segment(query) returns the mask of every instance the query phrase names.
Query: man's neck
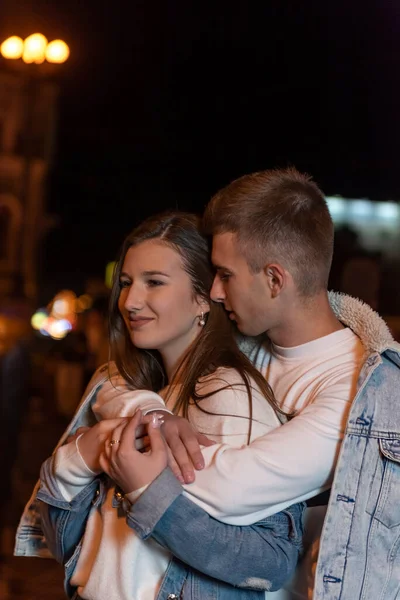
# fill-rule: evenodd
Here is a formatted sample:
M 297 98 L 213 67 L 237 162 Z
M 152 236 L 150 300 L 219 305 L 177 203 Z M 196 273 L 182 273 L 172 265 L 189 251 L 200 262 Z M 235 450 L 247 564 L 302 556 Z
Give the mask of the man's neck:
M 323 337 L 345 328 L 335 315 L 329 303 L 327 293 L 324 292 L 310 299 L 297 301 L 287 308 L 286 313 L 280 324 L 276 327 L 267 332 L 269 337 L 274 344 L 284 347 L 295 347 Z

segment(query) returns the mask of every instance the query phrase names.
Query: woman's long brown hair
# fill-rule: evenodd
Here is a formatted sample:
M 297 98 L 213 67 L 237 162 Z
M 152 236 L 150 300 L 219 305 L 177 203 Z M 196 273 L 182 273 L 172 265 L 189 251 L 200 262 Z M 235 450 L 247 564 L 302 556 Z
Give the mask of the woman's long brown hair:
M 173 411 L 187 417 L 190 403 L 194 402 L 204 412 L 199 401 L 208 396 L 199 394 L 197 385 L 200 379 L 215 372 L 220 367 L 235 369 L 241 377 L 248 396 L 249 406 L 249 423 L 248 442 L 250 441 L 252 425 L 252 378 L 271 406 L 280 414 L 286 414 L 278 407 L 270 386 L 245 355 L 239 350 L 232 324 L 222 304 L 210 302 L 210 292 L 213 281 L 214 273 L 210 258 L 210 250 L 208 240 L 201 232 L 201 219 L 194 215 L 175 211 L 148 218 L 125 239 L 116 267 L 110 301 L 110 315 L 109 319 L 111 355 L 117 366 L 120 373 L 134 389 L 148 389 L 158 392 L 167 384 L 167 378 L 160 354 L 155 350 L 142 350 L 133 345 L 118 307 L 118 301 L 120 293 L 120 276 L 125 257 L 130 248 L 150 239 L 157 240 L 169 246 L 180 254 L 184 268 L 191 280 L 194 296 L 203 298 L 210 303 L 210 311 L 200 334 L 190 347 L 169 384 L 172 388 L 179 378 L 180 388 Z M 229 384 L 222 384 L 220 389 L 230 388 Z

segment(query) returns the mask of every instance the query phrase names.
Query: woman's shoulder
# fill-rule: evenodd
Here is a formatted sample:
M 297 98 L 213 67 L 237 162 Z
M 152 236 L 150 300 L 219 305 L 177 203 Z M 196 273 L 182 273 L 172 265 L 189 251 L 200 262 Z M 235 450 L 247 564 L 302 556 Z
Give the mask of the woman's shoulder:
M 240 373 L 235 369 L 230 367 L 219 367 L 213 372 L 200 378 L 197 385 L 196 390 L 201 395 L 214 393 L 224 389 L 233 389 L 239 391 L 243 391 L 247 393 L 244 380 Z M 251 377 L 249 382 L 253 390 L 259 388 Z

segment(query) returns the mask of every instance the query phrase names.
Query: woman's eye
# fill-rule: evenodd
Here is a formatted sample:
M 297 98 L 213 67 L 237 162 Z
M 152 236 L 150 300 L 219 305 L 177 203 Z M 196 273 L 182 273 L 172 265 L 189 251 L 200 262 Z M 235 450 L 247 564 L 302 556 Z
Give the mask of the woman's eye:
M 151 279 L 150 281 L 149 279 L 147 283 L 149 287 L 157 287 L 163 285 L 163 282 L 159 280 L 157 280 Z
M 120 280 L 119 284 L 120 288 L 126 288 L 130 286 L 130 281 L 126 280 Z

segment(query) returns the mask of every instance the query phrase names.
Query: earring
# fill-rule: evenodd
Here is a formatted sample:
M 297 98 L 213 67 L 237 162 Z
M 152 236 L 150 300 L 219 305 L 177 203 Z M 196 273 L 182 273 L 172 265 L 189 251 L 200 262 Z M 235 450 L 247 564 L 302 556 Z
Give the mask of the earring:
M 205 323 L 206 323 L 205 319 L 205 315 L 203 311 L 202 311 L 200 316 L 199 319 L 199 326 L 204 327 Z

